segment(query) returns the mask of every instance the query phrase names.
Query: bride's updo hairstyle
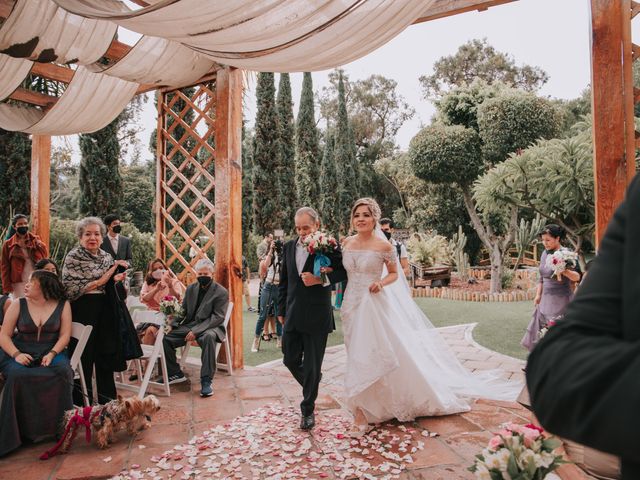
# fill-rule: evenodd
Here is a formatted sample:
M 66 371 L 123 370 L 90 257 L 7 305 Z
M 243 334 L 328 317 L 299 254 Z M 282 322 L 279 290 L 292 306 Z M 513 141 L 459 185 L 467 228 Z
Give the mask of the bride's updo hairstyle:
M 381 209 L 377 201 L 369 197 L 365 197 L 360 199 L 355 202 L 351 211 L 350 222 L 350 226 L 352 230 L 355 230 L 354 222 L 353 221 L 355 213 L 358 208 L 362 206 L 366 206 L 374 219 L 378 224 L 382 216 Z

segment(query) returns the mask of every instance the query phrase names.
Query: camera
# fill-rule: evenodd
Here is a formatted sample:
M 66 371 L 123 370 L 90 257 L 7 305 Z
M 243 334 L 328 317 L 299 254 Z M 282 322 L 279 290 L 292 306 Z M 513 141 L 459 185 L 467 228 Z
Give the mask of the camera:
M 275 239 L 277 240 L 274 240 L 274 250 L 277 255 L 280 256 L 282 255 L 284 243 L 283 240 L 279 239 Z

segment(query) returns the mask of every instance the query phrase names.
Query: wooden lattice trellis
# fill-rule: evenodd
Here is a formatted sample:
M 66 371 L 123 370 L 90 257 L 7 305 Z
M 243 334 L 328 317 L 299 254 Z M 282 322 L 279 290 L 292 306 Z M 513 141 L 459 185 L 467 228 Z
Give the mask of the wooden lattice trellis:
M 167 264 L 186 283 L 190 283 L 194 272 L 193 267 L 198 260 L 209 254 L 214 244 L 215 207 L 213 202 L 215 183 L 214 177 L 215 155 L 214 139 L 215 129 L 215 106 L 216 101 L 215 84 L 207 83 L 179 90 L 158 92 L 157 159 L 158 163 L 157 176 L 157 252 L 159 257 L 166 258 Z M 196 242 L 197 238 L 204 239 L 199 246 Z M 192 258 L 189 252 L 196 252 Z

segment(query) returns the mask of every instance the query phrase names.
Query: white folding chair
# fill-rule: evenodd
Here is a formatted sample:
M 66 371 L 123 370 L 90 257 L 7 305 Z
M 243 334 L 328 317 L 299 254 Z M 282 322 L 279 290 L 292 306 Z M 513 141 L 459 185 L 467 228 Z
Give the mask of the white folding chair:
M 226 363 L 217 363 L 217 369 L 226 370 L 229 375 L 233 374 L 230 340 L 228 334 L 222 343 L 216 343 L 216 360 L 223 344 L 225 348 Z M 185 367 L 190 347 L 190 341 L 182 348 L 180 360 L 180 365 L 183 370 Z M 234 306 L 233 302 L 229 302 L 223 323 L 224 328 L 228 331 L 228 327 Z
M 143 398 L 149 385 L 153 385 L 163 387 L 165 395 L 170 397 L 170 389 L 166 362 L 163 348 L 164 328 L 164 320 L 163 315 L 157 312 L 148 310 L 138 310 L 133 313 L 132 319 L 134 324 L 143 323 L 155 324 L 158 328 L 156 339 L 153 345 L 141 345 L 143 353 L 142 357 L 134 360 L 138 371 L 138 378 L 142 379 L 140 386 L 116 381 L 116 385 L 120 388 L 138 391 L 138 398 Z M 163 382 L 156 382 L 151 380 L 151 376 L 158 360 L 160 361 L 160 370 L 162 374 Z M 146 365 L 143 375 L 141 363 L 142 359 L 146 361 Z
M 90 325 L 86 325 L 76 322 L 72 322 L 72 329 L 71 336 L 77 340 L 77 344 L 70 360 L 70 365 L 74 373 L 74 378 L 79 378 L 83 395 L 83 398 L 85 406 L 89 406 L 90 404 L 87 387 L 81 362 L 81 357 L 90 336 L 93 327 Z

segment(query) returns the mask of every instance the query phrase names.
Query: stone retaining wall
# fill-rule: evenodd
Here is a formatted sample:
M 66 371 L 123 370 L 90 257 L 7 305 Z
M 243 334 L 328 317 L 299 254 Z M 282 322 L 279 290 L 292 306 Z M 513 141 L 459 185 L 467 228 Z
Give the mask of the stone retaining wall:
M 495 294 L 476 292 L 468 292 L 447 288 L 417 288 L 412 290 L 412 294 L 414 298 L 426 297 L 429 298 L 438 298 L 450 300 L 482 302 L 501 302 L 532 301 L 535 297 L 536 293 L 536 289 L 530 289 L 526 291 L 506 292 Z

